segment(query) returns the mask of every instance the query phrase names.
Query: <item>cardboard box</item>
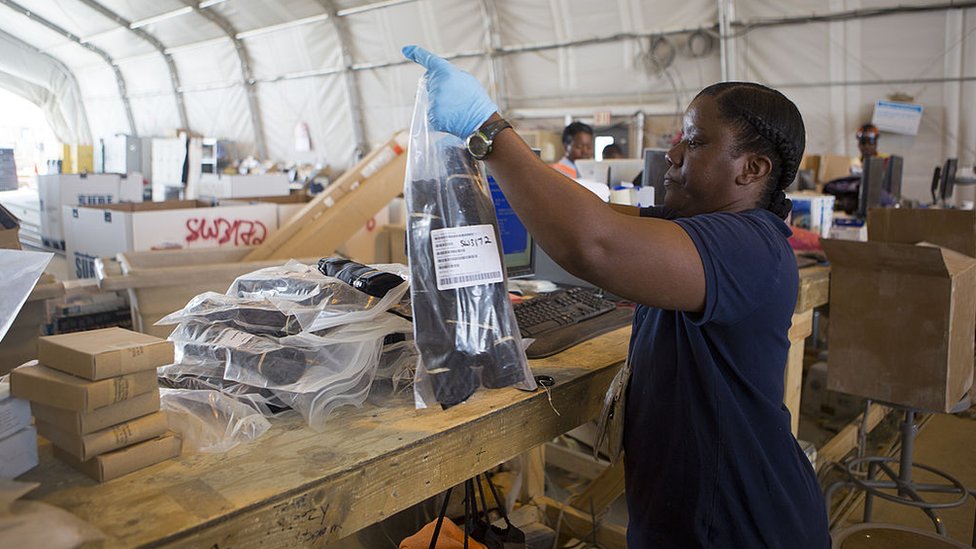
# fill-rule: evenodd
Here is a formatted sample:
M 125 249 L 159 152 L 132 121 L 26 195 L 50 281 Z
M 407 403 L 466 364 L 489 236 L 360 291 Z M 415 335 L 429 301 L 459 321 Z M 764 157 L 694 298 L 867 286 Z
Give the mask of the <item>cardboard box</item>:
M 38 433 L 59 448 L 82 461 L 86 461 L 96 456 L 163 435 L 167 430 L 167 419 L 165 413 L 157 412 L 86 435 L 80 435 L 67 432 L 43 421 L 38 421 L 36 426 Z
M 64 285 L 56 280 L 52 275 L 45 273 L 40 278 L 15 319 L 7 333 L 0 342 L 0 375 L 5 375 L 15 367 L 37 358 L 37 345 L 42 329 L 48 322 L 48 306 L 49 300 L 61 298 L 65 293 Z
M 138 470 L 178 456 L 181 451 L 181 440 L 173 435 L 168 435 L 163 437 L 153 439 L 118 450 L 100 455 L 88 461 L 80 461 L 55 445 L 53 454 L 58 458 L 100 482 L 108 481 Z
M 18 476 L 28 471 L 38 465 L 38 455 L 37 432 L 34 427 L 26 427 L 9 436 L 0 439 L 0 478 L 10 479 Z
M 220 200 L 220 205 L 225 206 L 236 205 L 250 203 L 271 203 L 276 205 L 278 224 L 278 228 L 280 228 L 289 222 L 291 218 L 305 207 L 312 198 L 303 192 L 279 196 L 247 197 Z
M 64 213 L 66 254 L 69 264 L 69 275 L 80 278 L 95 278 L 94 259 L 100 257 L 114 257 L 118 252 L 250 246 L 263 242 L 278 226 L 278 216 L 275 204 L 260 203 L 213 207 L 209 201 L 184 201 L 154 202 L 84 207 L 64 207 Z
M 11 249 L 21 249 L 19 238 L 20 221 L 16 216 L 0 204 L 0 248 Z
M 869 241 L 890 242 L 913 244 L 923 241 L 947 248 L 971 257 L 976 257 L 976 211 L 970 210 L 944 209 L 873 208 L 869 210 L 867 229 Z
M 37 422 L 44 422 L 64 432 L 77 435 L 86 435 L 159 411 L 160 407 L 160 397 L 158 390 L 115 404 L 100 408 L 92 412 L 76 412 L 48 406 L 34 402 L 31 403 L 31 409 Z
M 824 183 L 831 181 L 831 180 L 851 175 L 850 169 L 852 158 L 845 155 L 828 154 L 822 156 L 819 165 L 818 181 Z
M 831 263 L 828 389 L 890 403 L 932 411 L 948 412 L 960 401 L 973 381 L 974 331 L 976 327 L 976 260 L 948 249 L 927 245 L 823 240 L 822 244 Z
M 25 400 L 12 397 L 10 393 L 10 385 L 5 382 L 0 382 L 0 439 L 31 425 L 31 415 L 29 402 Z
M 269 174 L 249 175 L 202 174 L 198 186 L 197 196 L 203 197 L 226 198 L 289 196 L 289 183 L 287 174 L 283 173 L 267 173 Z
M 37 176 L 37 186 L 39 195 L 41 212 L 41 235 L 45 245 L 58 249 L 65 249 L 65 234 L 63 219 L 63 206 L 111 204 L 127 202 L 143 202 L 142 175 L 134 173 L 126 177 L 116 174 L 58 174 Z
M 40 365 L 36 360 L 11 371 L 11 391 L 14 396 L 54 407 L 68 410 L 90 412 L 100 408 L 133 398 L 139 395 L 158 389 L 156 371 L 152 369 L 105 379 L 98 381 L 91 381 Z
M 174 351 L 172 342 L 149 335 L 115 327 L 89 331 L 41 337 L 38 343 L 38 361 L 47 366 L 89 380 L 95 381 L 140 371 L 149 370 L 172 363 L 174 358 Z

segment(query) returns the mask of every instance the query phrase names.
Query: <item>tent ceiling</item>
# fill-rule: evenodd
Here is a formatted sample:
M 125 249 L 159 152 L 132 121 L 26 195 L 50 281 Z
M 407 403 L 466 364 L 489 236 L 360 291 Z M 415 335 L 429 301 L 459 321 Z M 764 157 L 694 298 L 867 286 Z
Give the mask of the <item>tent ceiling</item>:
M 414 42 L 449 57 L 479 78 L 513 119 L 546 116 L 558 121 L 567 113 L 585 116 L 597 110 L 674 115 L 702 87 L 723 77 L 753 79 L 779 86 L 798 103 L 808 122 L 811 151 L 853 153 L 851 130 L 869 116 L 874 101 L 895 92 L 909 93 L 927 108 L 922 131 L 916 138 L 895 136 L 886 141 L 907 156 L 917 147 L 937 156 L 959 155 L 964 163 L 976 157 L 976 56 L 963 53 L 976 51 L 976 2 L 919 1 L 906 8 L 897 0 L 612 0 L 604 3 L 585 0 L 279 0 L 0 0 L 0 29 L 21 44 L 0 40 L 0 84 L 7 88 L 54 90 L 52 75 L 69 73 L 73 78 L 56 83 L 60 94 L 71 87 L 76 100 L 48 103 L 49 111 L 79 109 L 58 131 L 62 139 L 95 139 L 118 132 L 158 137 L 180 127 L 236 142 L 240 154 L 255 152 L 285 162 L 326 162 L 343 168 L 369 146 L 408 124 L 419 69 L 401 59 L 399 47 Z M 718 33 L 720 6 L 729 6 L 727 53 L 724 70 Z M 314 150 L 305 153 L 295 149 L 294 134 L 300 123 L 308 125 Z M 7 52 L 23 50 L 29 44 L 33 63 L 14 63 Z M 935 160 L 926 158 L 913 175 L 921 180 Z M 693 50 L 688 38 L 697 31 L 699 40 Z

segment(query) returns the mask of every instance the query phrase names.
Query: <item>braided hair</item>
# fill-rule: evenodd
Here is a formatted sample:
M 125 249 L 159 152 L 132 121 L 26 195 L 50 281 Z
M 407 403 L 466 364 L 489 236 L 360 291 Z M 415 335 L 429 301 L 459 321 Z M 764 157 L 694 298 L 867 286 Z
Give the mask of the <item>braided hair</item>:
M 722 116 L 732 124 L 737 141 L 732 154 L 738 155 L 749 152 L 765 156 L 771 160 L 772 166 L 767 183 L 760 197 L 760 204 L 784 220 L 792 210 L 792 202 L 786 197 L 784 189 L 792 183 L 796 175 L 805 147 L 805 127 L 801 116 L 795 104 L 778 91 L 756 83 L 746 82 L 724 82 L 710 85 L 698 94 L 713 97 Z

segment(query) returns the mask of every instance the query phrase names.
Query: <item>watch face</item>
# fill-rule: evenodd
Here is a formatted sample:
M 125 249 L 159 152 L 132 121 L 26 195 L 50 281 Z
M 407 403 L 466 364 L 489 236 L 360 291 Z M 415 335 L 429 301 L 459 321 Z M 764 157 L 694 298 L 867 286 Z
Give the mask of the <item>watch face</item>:
M 490 145 L 485 138 L 485 136 L 480 132 L 476 132 L 467 137 L 466 145 L 469 152 L 472 156 L 478 159 L 482 159 L 487 155 L 490 150 Z

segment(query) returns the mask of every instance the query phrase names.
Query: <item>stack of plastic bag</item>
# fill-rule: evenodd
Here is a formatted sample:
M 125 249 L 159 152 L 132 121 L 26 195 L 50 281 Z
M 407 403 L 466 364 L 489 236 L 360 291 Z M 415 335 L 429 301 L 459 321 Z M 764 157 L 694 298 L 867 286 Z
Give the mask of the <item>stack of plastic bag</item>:
M 225 294 L 210 292 L 196 296 L 182 309 L 160 320 L 157 324 L 176 326 L 169 339 L 175 343 L 175 364 L 159 369 L 165 385 L 189 390 L 216 391 L 248 405 L 267 417 L 291 408 L 299 412 L 313 429 L 322 430 L 330 414 L 341 405 L 361 406 L 377 374 L 402 381 L 416 362 L 416 353 L 406 336 L 412 329 L 409 320 L 388 312 L 402 302 L 409 284 L 405 281 L 382 297 L 373 297 L 335 278 L 323 275 L 314 267 L 292 261 L 283 266 L 263 269 L 238 277 Z M 404 266 L 389 265 L 379 268 L 405 277 Z

